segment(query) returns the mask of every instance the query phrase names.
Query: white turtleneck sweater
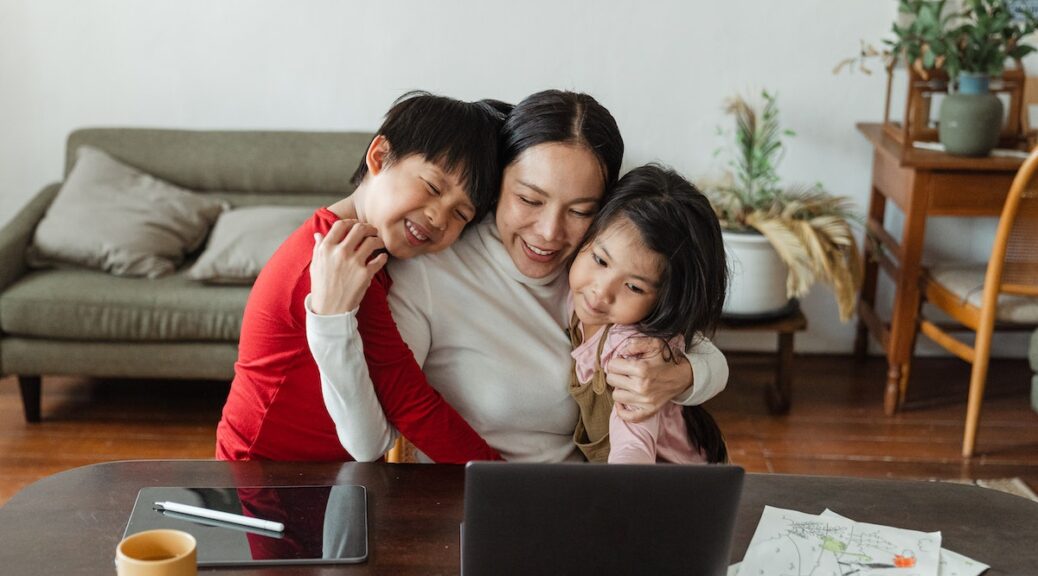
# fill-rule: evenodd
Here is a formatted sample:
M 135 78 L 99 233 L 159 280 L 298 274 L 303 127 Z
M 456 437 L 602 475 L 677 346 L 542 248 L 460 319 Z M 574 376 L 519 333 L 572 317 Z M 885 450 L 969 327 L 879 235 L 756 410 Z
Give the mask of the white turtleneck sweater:
M 549 462 L 582 459 L 572 440 L 578 408 L 567 390 L 572 366 L 564 310 L 568 288 L 567 275 L 561 271 L 542 279 L 530 279 L 519 272 L 501 241 L 492 215 L 445 251 L 407 260 L 390 261 L 390 306 L 403 339 L 412 350 L 430 383 L 492 447 L 507 460 Z M 326 405 L 348 453 L 380 456 L 388 449 L 396 435 L 383 416 L 369 377 L 353 313 L 325 316 L 312 314 L 307 301 L 307 334 L 312 353 L 320 369 Z M 729 371 L 723 354 L 706 338 L 688 354 L 693 370 L 693 387 L 674 401 L 688 405 L 701 404 L 725 388 Z

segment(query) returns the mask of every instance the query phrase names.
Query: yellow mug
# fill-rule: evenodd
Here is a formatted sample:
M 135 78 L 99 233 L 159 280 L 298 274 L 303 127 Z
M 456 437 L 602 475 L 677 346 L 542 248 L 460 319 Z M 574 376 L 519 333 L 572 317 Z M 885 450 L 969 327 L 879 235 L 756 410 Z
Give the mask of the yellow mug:
M 197 576 L 197 541 L 192 535 L 182 531 L 167 529 L 159 529 L 137 533 L 123 539 L 116 548 L 116 567 L 118 576 Z

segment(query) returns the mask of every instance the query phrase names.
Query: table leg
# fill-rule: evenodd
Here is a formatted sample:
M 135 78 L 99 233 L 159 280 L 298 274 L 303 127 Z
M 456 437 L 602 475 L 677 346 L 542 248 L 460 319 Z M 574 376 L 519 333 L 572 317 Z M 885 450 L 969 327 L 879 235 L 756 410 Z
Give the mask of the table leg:
M 791 392 L 794 345 L 794 332 L 779 332 L 778 337 L 778 355 L 774 382 L 766 390 L 766 402 L 770 414 L 784 414 L 789 411 L 791 403 Z
M 885 413 L 889 416 L 897 411 L 900 399 L 904 396 L 905 378 L 911 358 L 919 308 L 919 281 L 922 271 L 921 261 L 925 237 L 926 211 L 929 202 L 927 184 L 928 174 L 916 171 L 911 184 L 913 191 L 908 196 L 908 205 L 903 207 L 905 216 L 900 245 L 900 255 L 895 284 L 895 289 L 887 355 L 888 361 L 888 373 L 884 404 Z
M 865 303 L 874 310 L 878 273 L 878 263 L 873 254 L 873 248 L 867 236 L 862 245 L 864 269 L 863 281 L 859 296 L 859 303 Z M 886 206 L 886 199 L 877 187 L 872 186 L 868 216 L 868 221 L 876 223 L 881 227 L 883 226 Z M 859 316 L 854 347 L 854 354 L 856 361 L 863 362 L 867 356 L 869 337 L 868 327 Z

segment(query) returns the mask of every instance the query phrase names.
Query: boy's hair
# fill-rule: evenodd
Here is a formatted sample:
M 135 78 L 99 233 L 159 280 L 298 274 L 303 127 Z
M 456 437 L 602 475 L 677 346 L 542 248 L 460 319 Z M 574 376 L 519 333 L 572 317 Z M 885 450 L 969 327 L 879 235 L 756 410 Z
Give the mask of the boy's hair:
M 457 173 L 476 210 L 472 223 L 480 222 L 495 204 L 500 183 L 500 170 L 498 148 L 500 129 L 512 105 L 494 100 L 465 102 L 420 91 L 411 91 L 396 100 L 376 133 L 385 137 L 391 147 L 387 161 L 391 163 L 416 154 L 439 166 L 449 173 Z M 351 180 L 354 185 L 360 185 L 369 170 L 363 157 Z
M 607 193 L 617 181 L 624 151 L 624 143 L 615 120 L 608 110 L 590 95 L 560 90 L 546 90 L 529 96 L 516 105 L 507 118 L 502 129 L 501 156 L 500 166 L 507 167 L 524 151 L 539 144 L 558 143 L 582 145 L 592 152 L 599 162 Z
M 702 334 L 712 331 L 721 314 L 728 285 L 728 267 L 719 222 L 708 200 L 696 187 L 673 170 L 658 165 L 650 164 L 632 170 L 619 180 L 610 197 L 592 223 L 585 238 L 584 246 L 617 220 L 626 219 L 637 229 L 645 245 L 660 255 L 663 266 L 656 305 L 638 327 L 643 334 L 668 340 L 677 335 L 683 335 L 687 352 Z

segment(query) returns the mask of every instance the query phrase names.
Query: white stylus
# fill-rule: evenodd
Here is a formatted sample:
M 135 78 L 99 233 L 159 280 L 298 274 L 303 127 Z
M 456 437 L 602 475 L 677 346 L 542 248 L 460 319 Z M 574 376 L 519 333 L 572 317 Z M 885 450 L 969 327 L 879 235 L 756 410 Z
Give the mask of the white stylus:
M 275 532 L 283 532 L 285 528 L 283 523 L 224 512 L 168 501 L 163 502 L 155 502 L 155 509 L 160 510 L 167 510 L 187 515 L 217 520 L 252 527 Z

